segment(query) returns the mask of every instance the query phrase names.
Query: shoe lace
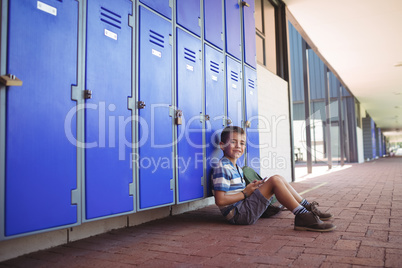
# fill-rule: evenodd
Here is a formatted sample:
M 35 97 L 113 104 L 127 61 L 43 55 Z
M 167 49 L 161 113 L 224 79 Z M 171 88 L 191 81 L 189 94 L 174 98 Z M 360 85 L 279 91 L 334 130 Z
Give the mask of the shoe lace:
M 319 203 L 315 201 L 314 200 L 311 204 L 310 202 L 311 207 L 311 211 L 314 215 L 318 217 L 320 213 L 320 212 L 317 207 L 318 205 L 319 207 Z

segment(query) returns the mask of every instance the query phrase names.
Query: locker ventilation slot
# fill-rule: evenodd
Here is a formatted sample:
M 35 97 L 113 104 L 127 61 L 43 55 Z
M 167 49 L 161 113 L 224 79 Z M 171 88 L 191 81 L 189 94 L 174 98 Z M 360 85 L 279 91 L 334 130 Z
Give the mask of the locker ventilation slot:
M 219 74 L 219 64 L 212 61 L 210 61 L 210 70 L 214 72 Z
M 185 50 L 184 53 L 185 54 L 184 58 L 195 63 L 196 61 L 196 52 L 193 51 L 186 48 L 183 49 Z
M 101 7 L 100 13 L 101 17 L 100 20 L 110 25 L 119 29 L 121 29 L 121 16 L 103 7 Z
M 255 88 L 255 86 L 254 81 L 249 79 L 248 82 L 248 86 L 253 89 Z
M 239 75 L 235 72 L 231 71 L 231 79 L 237 82 L 239 81 Z
M 157 32 L 150 30 L 149 33 L 150 31 L 149 35 L 150 39 L 149 41 L 154 44 L 163 48 L 164 48 L 164 36 L 160 34 L 157 33 Z

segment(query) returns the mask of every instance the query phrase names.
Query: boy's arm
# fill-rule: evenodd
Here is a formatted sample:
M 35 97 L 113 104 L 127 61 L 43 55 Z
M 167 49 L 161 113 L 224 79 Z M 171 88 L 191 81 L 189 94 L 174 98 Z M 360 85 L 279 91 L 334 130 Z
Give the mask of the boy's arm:
M 244 199 L 244 194 L 241 192 L 234 194 L 230 195 L 226 195 L 226 192 L 224 191 L 215 191 L 214 195 L 215 197 L 215 204 L 218 206 L 226 206 L 237 202 Z

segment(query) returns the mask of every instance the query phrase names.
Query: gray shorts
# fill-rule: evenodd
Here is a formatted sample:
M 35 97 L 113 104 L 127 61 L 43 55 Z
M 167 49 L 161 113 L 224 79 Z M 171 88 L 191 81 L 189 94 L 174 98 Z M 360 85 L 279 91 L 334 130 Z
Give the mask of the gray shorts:
M 249 225 L 254 224 L 258 220 L 268 207 L 272 200 L 272 196 L 270 199 L 266 199 L 257 188 L 253 194 L 235 207 L 236 211 L 235 216 L 229 221 L 231 224 L 242 225 Z

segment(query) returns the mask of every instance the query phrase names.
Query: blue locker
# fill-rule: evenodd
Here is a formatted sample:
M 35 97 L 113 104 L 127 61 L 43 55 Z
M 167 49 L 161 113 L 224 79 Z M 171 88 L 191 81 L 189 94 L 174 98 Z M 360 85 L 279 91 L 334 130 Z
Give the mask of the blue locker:
M 231 55 L 240 60 L 242 59 L 241 44 L 242 44 L 241 35 L 241 16 L 239 2 L 238 0 L 225 0 L 225 13 L 226 45 L 226 51 Z M 255 39 L 255 36 L 252 38 Z
M 259 142 L 258 119 L 258 102 L 257 79 L 257 75 L 256 71 L 246 66 L 245 65 L 245 70 L 244 79 L 245 87 L 246 109 L 246 120 L 247 142 L 247 162 L 248 166 L 252 167 L 256 172 L 260 173 L 260 165 L 259 161 L 260 157 L 259 150 Z
M 75 114 L 76 104 L 71 99 L 71 87 L 77 83 L 77 44 L 78 2 L 74 0 L 57 1 L 51 0 L 31 1 L 9 0 L 9 23 L 7 60 L 7 72 L 15 75 L 24 82 L 21 87 L 11 87 L 7 88 L 6 113 L 6 129 L 5 211 L 1 218 L 5 220 L 5 236 L 9 236 L 63 226 L 77 223 L 77 205 L 72 204 L 71 191 L 77 188 L 76 145 L 76 119 L 74 115 L 69 123 L 64 121 L 69 113 Z
M 172 15 L 172 9 L 171 11 L 170 1 L 172 0 L 140 0 L 140 2 L 146 5 L 152 9 L 170 19 L 171 19 Z
M 177 23 L 198 36 L 200 36 L 201 32 L 200 19 L 200 0 L 177 0 L 176 6 L 177 8 Z
M 138 129 L 139 142 L 139 156 L 134 157 L 134 163 L 139 169 L 138 191 L 139 197 L 139 209 L 142 209 L 174 203 L 173 174 L 173 162 L 172 155 L 173 151 L 172 120 L 170 116 L 170 111 L 172 99 L 172 48 L 170 42 L 170 38 L 172 35 L 172 26 L 170 22 L 156 15 L 144 8 L 140 6 L 139 14 L 139 87 L 138 99 L 144 102 L 146 106 L 142 109 L 138 110 L 139 114 L 139 125 Z
M 206 175 L 207 189 L 210 190 L 209 186 L 212 168 L 223 155 L 219 145 L 220 139 L 220 134 L 224 126 L 225 110 L 225 85 L 224 81 L 225 77 L 224 68 L 224 58 L 223 53 L 216 50 L 208 45 L 205 45 L 205 59 L 204 57 L 205 65 L 205 92 L 206 106 L 205 104 L 206 115 L 210 117 L 206 122 L 205 130 L 206 136 Z M 212 193 L 208 193 L 209 196 Z
M 244 59 L 245 63 L 255 68 L 256 68 L 256 40 L 255 19 L 254 15 L 255 9 L 255 5 L 254 0 L 247 0 L 248 6 L 243 6 L 243 18 L 244 24 L 243 22 L 244 32 Z
M 133 197 L 129 192 L 129 186 L 133 179 L 130 159 L 132 128 L 131 112 L 127 106 L 127 101 L 131 94 L 132 68 L 131 62 L 132 54 L 132 29 L 127 23 L 132 10 L 132 3 L 128 0 L 119 0 L 118 4 L 112 4 L 107 0 L 89 0 L 87 10 L 86 70 L 86 89 L 92 91 L 92 98 L 86 100 L 86 110 L 85 131 L 87 147 L 86 155 L 85 189 L 86 211 L 86 219 L 90 219 L 115 214 L 133 211 L 134 207 Z
M 238 126 L 243 127 L 243 92 L 242 88 L 243 83 L 242 74 L 242 67 L 241 63 L 236 61 L 229 57 L 226 57 L 226 78 L 227 108 L 227 113 L 228 121 L 227 125 Z M 243 155 L 238 161 L 238 165 L 243 166 L 245 159 Z
M 177 105 L 183 114 L 182 124 L 177 126 L 177 130 L 178 170 L 178 201 L 182 202 L 204 197 L 203 174 L 203 151 L 202 132 L 203 122 L 201 121 L 202 109 L 202 78 L 201 41 L 180 29 L 177 29 Z
M 227 109 L 228 119 L 230 119 L 231 123 L 230 125 L 237 126 L 242 126 L 242 115 L 243 117 L 242 111 L 243 107 L 242 86 L 242 67 L 240 63 L 236 61 L 229 57 L 227 57 L 226 69 L 227 81 Z
M 217 47 L 221 49 L 223 48 L 223 23 L 222 0 L 204 0 L 204 39 Z

